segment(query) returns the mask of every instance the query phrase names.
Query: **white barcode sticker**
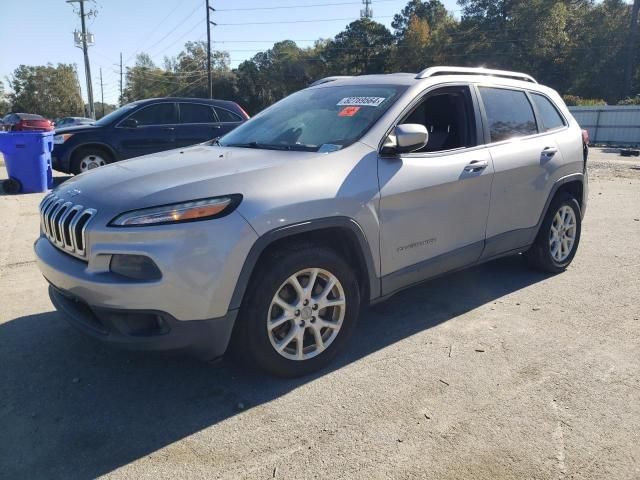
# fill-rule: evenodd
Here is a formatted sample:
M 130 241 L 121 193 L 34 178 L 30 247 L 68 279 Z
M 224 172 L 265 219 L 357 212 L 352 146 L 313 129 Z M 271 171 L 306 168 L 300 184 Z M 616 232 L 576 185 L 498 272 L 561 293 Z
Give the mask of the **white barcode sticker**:
M 383 103 L 387 99 L 382 97 L 346 97 L 341 100 L 336 104 L 339 106 L 371 106 L 376 107 Z

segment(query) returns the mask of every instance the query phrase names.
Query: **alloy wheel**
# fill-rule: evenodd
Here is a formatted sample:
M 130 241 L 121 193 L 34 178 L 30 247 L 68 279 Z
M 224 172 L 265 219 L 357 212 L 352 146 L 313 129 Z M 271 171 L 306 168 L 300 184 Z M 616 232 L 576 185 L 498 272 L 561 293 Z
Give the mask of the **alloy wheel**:
M 551 256 L 556 262 L 561 263 L 565 261 L 571 253 L 575 243 L 577 228 L 577 222 L 574 210 L 569 206 L 563 204 L 553 217 L 550 229 L 549 240 L 549 245 Z
M 266 325 L 271 345 L 282 356 L 290 360 L 303 361 L 317 356 L 329 347 L 337 337 L 345 317 L 346 301 L 344 290 L 338 278 L 327 270 L 316 268 L 306 268 L 290 276 L 278 289 L 273 297 L 267 314 Z

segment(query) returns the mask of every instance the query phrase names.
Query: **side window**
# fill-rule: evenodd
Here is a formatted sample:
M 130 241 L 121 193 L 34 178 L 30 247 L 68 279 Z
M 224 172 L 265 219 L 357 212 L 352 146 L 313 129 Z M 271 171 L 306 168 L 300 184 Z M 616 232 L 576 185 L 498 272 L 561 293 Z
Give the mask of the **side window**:
M 479 87 L 480 92 L 485 109 L 490 132 L 490 142 L 497 142 L 513 138 L 535 134 L 538 132 L 532 107 L 526 95 L 523 91 L 495 88 L 483 87 Z
M 212 107 L 202 104 L 180 103 L 180 117 L 181 123 L 214 123 L 218 120 L 215 117 Z
M 238 115 L 225 109 L 215 107 L 215 110 L 218 116 L 220 122 L 239 122 L 243 119 Z
M 474 112 L 469 87 L 447 87 L 430 92 L 426 97 L 400 124 L 421 124 L 425 126 L 429 134 L 428 144 L 417 152 L 434 152 L 476 146 Z
M 139 126 L 150 125 L 154 125 L 173 124 L 177 123 L 175 107 L 173 103 L 161 103 L 141 108 L 142 109 L 135 113 L 130 117 L 137 120 Z
M 531 92 L 531 96 L 541 118 L 542 126 L 541 124 L 542 130 L 547 131 L 561 127 L 566 125 L 564 120 L 555 107 L 545 96 Z

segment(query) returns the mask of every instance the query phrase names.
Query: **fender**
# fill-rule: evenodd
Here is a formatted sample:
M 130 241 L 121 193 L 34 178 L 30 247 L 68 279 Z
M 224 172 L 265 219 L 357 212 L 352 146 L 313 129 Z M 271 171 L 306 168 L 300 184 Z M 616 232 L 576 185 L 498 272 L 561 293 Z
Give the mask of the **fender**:
M 266 248 L 274 242 L 284 238 L 302 233 L 330 228 L 345 228 L 354 234 L 358 241 L 358 249 L 363 264 L 366 268 L 365 274 L 369 281 L 370 300 L 380 296 L 380 279 L 376 276 L 374 264 L 370 249 L 362 228 L 356 221 L 348 217 L 337 216 L 333 217 L 321 218 L 281 227 L 269 231 L 258 238 L 251 248 L 242 268 L 231 299 L 229 310 L 240 308 L 246 290 L 259 258 Z
M 553 198 L 561 186 L 568 183 L 576 181 L 581 182 L 583 189 L 583 198 L 579 200 L 581 207 L 581 217 L 584 217 L 584 210 L 585 210 L 588 191 L 586 187 L 585 177 L 585 173 L 575 173 L 559 178 L 553 185 L 544 207 L 541 215 L 536 225 L 536 236 L 547 213 L 550 204 Z

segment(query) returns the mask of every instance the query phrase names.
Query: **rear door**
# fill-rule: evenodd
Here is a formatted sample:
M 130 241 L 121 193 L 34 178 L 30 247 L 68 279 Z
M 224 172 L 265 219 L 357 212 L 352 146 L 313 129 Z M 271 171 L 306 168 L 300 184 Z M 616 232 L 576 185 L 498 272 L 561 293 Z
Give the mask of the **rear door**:
M 116 127 L 115 132 L 123 158 L 130 158 L 175 148 L 175 132 L 178 121 L 177 108 L 175 102 L 163 102 L 155 104 L 144 106 L 127 117 L 137 121 L 137 127 L 129 128 L 121 126 L 122 122 Z
M 382 287 L 384 295 L 426 278 L 473 263 L 480 257 L 484 244 L 493 169 L 488 149 L 481 144 L 481 127 L 474 93 L 467 84 L 435 89 L 427 94 L 399 124 L 415 123 L 424 124 L 430 135 L 426 147 L 417 152 L 390 156 L 381 155 L 379 159 L 381 238 Z
M 541 215 L 551 187 L 551 174 L 561 161 L 561 155 L 552 133 L 544 134 L 543 128 L 538 126 L 531 97 L 527 91 L 508 87 L 479 86 L 478 91 L 484 110 L 484 116 L 490 152 L 495 170 L 491 196 L 491 205 L 487 228 L 487 245 L 483 256 L 488 257 L 510 250 L 526 246 L 532 241 L 531 236 Z
M 210 140 L 221 135 L 221 128 L 212 105 L 196 103 L 181 102 L 178 104 L 180 121 L 176 131 L 176 147 L 185 147 Z
M 219 122 L 219 135 L 225 134 L 232 130 L 245 121 L 241 116 L 234 112 L 225 108 L 216 106 L 215 109 Z

